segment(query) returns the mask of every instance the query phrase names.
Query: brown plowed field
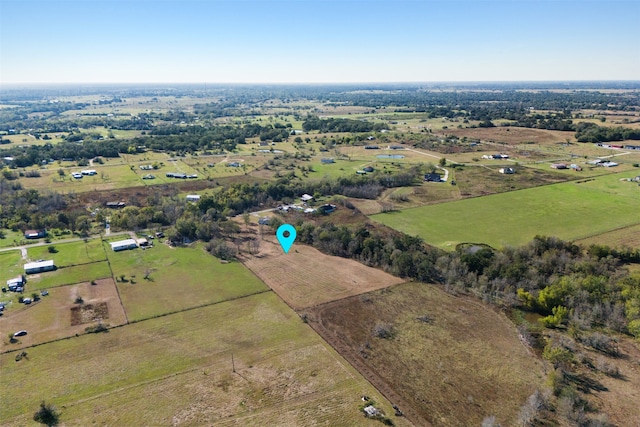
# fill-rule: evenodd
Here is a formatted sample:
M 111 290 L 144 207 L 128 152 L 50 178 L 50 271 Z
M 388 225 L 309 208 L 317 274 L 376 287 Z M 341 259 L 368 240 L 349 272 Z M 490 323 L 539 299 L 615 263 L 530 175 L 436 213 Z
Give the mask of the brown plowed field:
M 241 261 L 282 298 L 292 308 L 298 310 L 401 283 L 403 280 L 377 269 L 365 266 L 353 260 L 326 255 L 312 247 L 294 244 L 289 253 L 285 254 L 272 235 L 261 241 L 259 254 L 253 255 L 242 254 Z

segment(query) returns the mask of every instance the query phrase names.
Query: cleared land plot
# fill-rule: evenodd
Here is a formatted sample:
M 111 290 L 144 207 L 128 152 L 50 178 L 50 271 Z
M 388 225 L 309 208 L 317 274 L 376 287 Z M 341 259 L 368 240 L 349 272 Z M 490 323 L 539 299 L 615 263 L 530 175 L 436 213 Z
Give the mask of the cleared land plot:
M 475 139 L 498 142 L 503 142 L 509 144 L 517 144 L 528 141 L 539 144 L 558 142 L 566 142 L 567 139 L 573 140 L 575 136 L 575 132 L 571 131 L 556 131 L 539 129 L 512 127 L 495 127 L 491 128 L 477 128 L 447 129 L 442 132 L 449 135 L 454 135 L 460 138 L 465 137 L 471 139 Z
M 279 244 L 275 242 L 275 238 L 270 236 L 268 240 L 263 240 L 260 245 L 260 251 L 257 256 L 243 255 L 242 262 L 258 276 L 286 302 L 294 309 L 300 309 L 401 283 L 402 279 L 390 275 L 380 270 L 365 266 L 355 261 L 338 257 L 326 255 L 311 247 L 303 245 L 294 245 L 288 254 L 284 254 Z
M 388 415 L 393 413 L 389 403 L 272 292 L 262 294 L 123 326 L 102 334 L 89 334 L 28 349 L 28 360 L 14 362 L 15 352 L 0 355 L 1 376 L 0 387 L 13 393 L 0 393 L 0 404 L 3 409 L 3 425 L 27 425 L 43 397 L 62 408 L 62 422 L 77 425 L 206 425 L 212 424 L 254 426 L 274 425 L 283 426 L 317 425 L 322 426 L 349 425 L 378 426 L 380 421 L 366 421 L 359 409 L 361 395 L 367 395 L 380 402 Z M 408 426 L 407 420 L 395 418 L 396 426 Z M 232 372 L 232 354 L 236 373 Z
M 66 267 L 102 261 L 106 261 L 106 256 L 101 239 L 88 239 L 85 241 L 81 241 L 69 243 L 63 243 L 59 244 L 53 243 L 49 245 L 27 248 L 28 259 L 33 261 L 41 259 L 53 260 L 56 267 Z M 49 247 L 54 247 L 56 252 L 49 252 Z
M 456 244 L 464 242 L 485 243 L 495 247 L 524 244 L 537 235 L 555 236 L 569 241 L 640 223 L 638 212 L 640 193 L 637 186 L 619 179 L 629 174 L 617 174 L 576 182 L 557 184 L 434 205 L 375 215 L 371 218 L 411 235 L 418 235 L 431 244 L 444 248 L 453 249 Z
M 523 189 L 567 181 L 570 178 L 575 178 L 575 176 L 566 176 L 550 171 L 539 170 L 507 163 L 500 162 L 490 166 L 483 166 L 479 165 L 469 166 L 459 169 L 451 169 L 455 174 L 456 183 L 462 197 L 474 197 Z M 512 174 L 503 174 L 499 172 L 499 169 L 508 167 L 516 169 L 516 173 Z
M 148 250 L 137 249 L 118 252 L 113 252 L 110 246 L 106 246 L 111 267 L 129 320 L 139 320 L 163 314 L 223 301 L 269 290 L 262 282 L 239 262 L 224 264 L 204 251 L 201 246 L 181 248 L 172 248 L 164 244 L 157 244 Z M 124 283 L 119 279 L 122 275 L 126 276 Z M 148 279 L 143 278 L 148 272 Z
M 385 386 L 400 397 L 397 403 L 403 409 L 403 402 L 422 419 L 436 426 L 466 426 L 479 425 L 488 414 L 493 414 L 502 425 L 516 425 L 516 418 L 520 407 L 537 388 L 543 388 L 545 377 L 543 367 L 520 342 L 515 327 L 503 314 L 497 313 L 475 301 L 452 296 L 432 285 L 409 283 L 322 305 L 308 310 L 310 325 L 337 349 L 351 363 L 370 372 L 367 376 L 373 384 Z M 392 337 L 385 339 L 375 336 L 374 331 L 380 324 L 392 330 Z
M 104 261 L 68 267 L 63 267 L 53 271 L 27 275 L 27 285 L 25 288 L 25 292 L 29 293 L 33 291 L 64 285 L 112 277 L 111 270 L 108 263 Z
M 8 311 L 6 315 L 0 317 L 0 329 L 4 332 L 0 346 L 0 352 L 9 351 L 62 338 L 84 333 L 86 327 L 94 325 L 99 321 L 110 326 L 116 326 L 126 323 L 125 313 L 119 299 L 113 279 L 97 280 L 95 286 L 88 283 L 83 283 L 55 288 L 46 296 L 41 297 L 40 301 L 27 306 L 23 305 Z M 14 332 L 20 330 L 27 330 L 29 334 L 18 338 L 18 343 L 9 343 L 7 337 L 8 332 Z M 81 322 L 73 322 L 73 310 L 79 315 Z M 77 296 L 82 297 L 84 304 L 75 303 Z M 97 310 L 104 303 L 104 308 Z
M 23 184 L 25 188 L 32 188 L 40 190 L 48 189 L 63 193 L 76 192 L 99 191 L 133 186 L 138 185 L 142 185 L 139 179 L 129 166 L 125 165 L 99 165 L 68 168 L 64 177 L 60 177 L 58 173 L 59 166 L 52 166 L 48 169 L 44 169 L 39 170 L 41 176 L 36 178 L 20 178 L 19 182 Z M 93 169 L 97 171 L 97 174 L 92 176 L 84 176 L 80 179 L 76 179 L 71 176 L 71 173 L 80 171 L 87 169 Z

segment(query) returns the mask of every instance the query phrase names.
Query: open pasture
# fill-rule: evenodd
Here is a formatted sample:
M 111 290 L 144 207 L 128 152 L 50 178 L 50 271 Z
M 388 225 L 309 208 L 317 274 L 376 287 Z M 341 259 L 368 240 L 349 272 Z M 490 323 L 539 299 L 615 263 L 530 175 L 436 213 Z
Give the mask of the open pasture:
M 28 293 L 35 291 L 60 286 L 112 277 L 110 266 L 106 260 L 60 268 L 56 270 L 35 274 L 27 275 L 27 285 L 24 290 Z
M 126 323 L 126 318 L 124 310 L 120 302 L 113 279 L 109 278 L 96 281 L 94 285 L 87 282 L 71 285 L 58 287 L 51 290 L 47 296 L 42 296 L 40 301 L 27 305 L 19 305 L 8 311 L 6 315 L 0 317 L 0 329 L 2 333 L 0 337 L 0 352 L 11 351 L 37 344 L 85 333 L 85 328 L 96 325 L 99 321 L 111 327 Z M 26 329 L 29 334 L 18 338 L 18 343 L 9 343 L 7 333 Z M 83 303 L 79 304 L 75 302 L 78 297 L 82 297 Z M 74 320 L 73 312 L 80 315 Z
M 77 192 L 75 193 L 105 190 L 141 185 L 141 182 L 128 165 L 109 164 L 107 165 L 98 165 L 82 167 L 77 166 L 64 168 L 65 176 L 60 176 L 58 170 L 61 168 L 57 165 L 51 165 L 45 169 L 38 169 L 40 177 L 27 178 L 29 177 L 20 178 L 20 181 L 25 188 L 31 188 L 39 190 L 53 190 L 62 193 Z M 90 176 L 84 176 L 78 179 L 72 177 L 70 173 L 79 172 L 86 169 L 95 169 L 98 174 Z
M 172 248 L 165 244 L 158 242 L 152 248 L 144 250 L 138 249 L 115 252 L 105 243 L 109 261 L 129 320 L 140 320 L 163 314 L 223 301 L 269 290 L 264 284 L 239 262 L 224 263 L 205 252 L 201 245 L 194 247 Z
M 310 325 L 338 350 L 350 363 L 363 367 L 372 383 L 392 390 L 399 398 L 394 400 L 402 408 L 406 406 L 417 413 L 416 425 L 451 426 L 479 426 L 485 417 L 493 414 L 501 425 L 516 426 L 519 408 L 536 389 L 544 389 L 545 373 L 541 362 L 520 342 L 516 328 L 506 316 L 485 306 L 473 299 L 451 296 L 436 286 L 419 283 L 408 283 L 329 303 L 307 310 Z M 375 331 L 382 327 L 390 331 L 390 336 L 380 339 Z
M 403 280 L 377 269 L 365 266 L 353 260 L 323 254 L 315 248 L 304 245 L 294 245 L 288 254 L 285 254 L 273 236 L 261 240 L 259 253 L 255 255 L 242 254 L 242 262 L 282 298 L 290 306 L 295 309 L 301 309 L 400 283 Z
M 4 287 L 7 280 L 24 273 L 23 264 L 25 262 L 22 257 L 21 251 L 17 249 L 18 250 L 4 251 L 0 252 L 0 285 Z
M 468 242 L 485 243 L 495 247 L 524 244 L 537 235 L 557 236 L 568 241 L 639 223 L 638 208 L 640 197 L 637 186 L 619 179 L 628 174 L 611 175 L 580 181 L 557 184 L 440 204 L 375 215 L 373 219 L 412 235 L 418 235 L 429 243 L 442 248 L 453 249 L 459 243 Z
M 3 425 L 28 425 L 42 398 L 54 404 L 62 411 L 61 422 L 71 425 L 241 425 L 245 426 L 354 425 L 377 426 L 379 421 L 366 421 L 358 409 L 362 395 L 369 395 L 389 414 L 393 414 L 390 404 L 274 294 L 269 292 L 112 329 L 108 333 L 84 335 L 28 349 L 28 360 L 14 361 L 15 353 L 0 354 L 0 388 L 13 392 L 0 394 Z M 396 426 L 410 426 L 403 418 L 395 418 Z
M 28 261 L 34 261 L 40 259 L 51 259 L 58 268 L 85 264 L 103 261 L 106 261 L 106 256 L 101 239 L 94 238 L 81 241 L 61 244 L 53 243 L 49 245 L 33 247 L 27 248 Z M 50 247 L 53 247 L 54 252 L 50 252 Z

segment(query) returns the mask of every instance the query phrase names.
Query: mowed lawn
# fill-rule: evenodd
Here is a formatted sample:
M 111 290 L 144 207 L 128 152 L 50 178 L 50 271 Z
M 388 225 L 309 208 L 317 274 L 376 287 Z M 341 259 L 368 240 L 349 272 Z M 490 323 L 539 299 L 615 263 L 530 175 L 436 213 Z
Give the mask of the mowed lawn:
M 105 243 L 109 260 L 128 319 L 133 321 L 231 299 L 268 290 L 269 288 L 250 271 L 239 262 L 224 263 L 205 252 L 202 246 L 182 248 L 172 248 L 165 244 L 159 243 L 147 250 L 138 249 L 115 252 Z M 120 280 L 123 274 L 125 281 Z
M 49 245 L 29 248 L 27 250 L 28 257 L 31 262 L 40 259 L 53 260 L 55 265 L 59 268 L 84 264 L 101 261 L 106 261 L 105 251 L 103 247 L 101 239 L 94 238 L 83 241 L 59 244 L 53 243 Z M 50 252 L 50 247 L 53 247 L 54 252 Z
M 34 425 L 31 419 L 41 400 L 53 403 L 61 410 L 61 422 L 66 425 L 112 425 L 117 426 L 168 425 L 241 425 L 245 426 L 378 425 L 376 421 L 367 422 L 359 410 L 362 395 L 371 396 L 387 414 L 393 414 L 390 404 L 345 361 L 272 292 L 239 299 L 111 329 L 108 333 L 83 335 L 27 349 L 29 360 L 14 362 L 15 352 L 0 355 L 0 390 L 1 424 L 5 426 Z M 396 418 L 396 426 L 407 426 L 406 420 Z
M 106 261 L 102 261 L 68 267 L 63 267 L 53 271 L 27 275 L 27 285 L 25 289 L 27 293 L 38 290 L 60 286 L 73 284 L 111 277 L 111 271 Z
M 537 235 L 555 236 L 567 240 L 573 240 L 640 223 L 640 192 L 638 186 L 620 179 L 628 177 L 629 173 L 622 173 L 574 182 L 557 184 L 428 206 L 374 215 L 373 219 L 411 235 L 418 235 L 430 244 L 447 249 L 453 249 L 456 244 L 464 242 L 485 243 L 495 247 L 524 244 Z

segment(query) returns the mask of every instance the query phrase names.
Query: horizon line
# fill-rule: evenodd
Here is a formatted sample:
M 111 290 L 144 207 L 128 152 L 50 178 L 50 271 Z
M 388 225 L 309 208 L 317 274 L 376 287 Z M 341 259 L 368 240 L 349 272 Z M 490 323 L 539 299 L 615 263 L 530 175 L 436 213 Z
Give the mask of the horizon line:
M 443 80 L 421 81 L 370 81 L 366 82 L 358 81 L 345 81 L 335 82 L 327 81 L 293 82 L 280 81 L 276 82 L 260 82 L 256 81 L 236 82 L 208 81 L 193 82 L 177 81 L 145 82 L 141 81 L 119 82 L 100 81 L 92 82 L 0 82 L 0 91 L 3 87 L 12 86 L 76 86 L 99 85 L 210 85 L 296 85 L 300 86 L 307 85 L 399 85 L 432 84 L 507 83 L 640 83 L 640 79 L 577 79 L 573 80 L 567 79 L 545 79 L 543 80 Z

